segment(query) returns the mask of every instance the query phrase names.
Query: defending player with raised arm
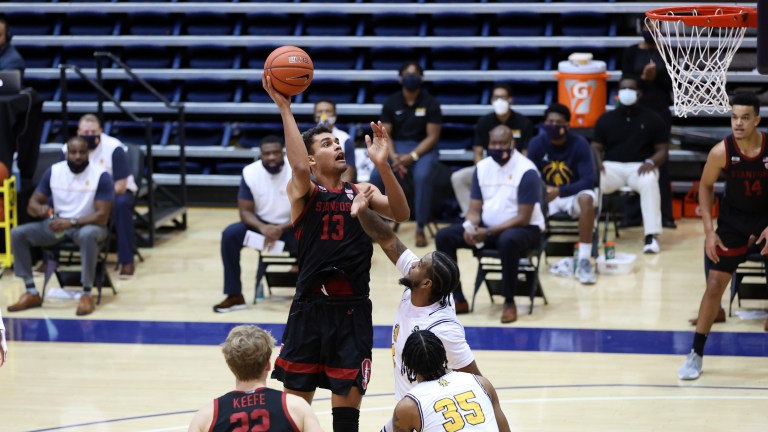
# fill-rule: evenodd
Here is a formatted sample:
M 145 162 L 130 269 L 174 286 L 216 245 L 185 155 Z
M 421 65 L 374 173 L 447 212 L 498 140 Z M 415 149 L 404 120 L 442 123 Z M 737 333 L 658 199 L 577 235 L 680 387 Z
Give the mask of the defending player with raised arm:
M 392 420 L 395 432 L 426 432 L 448 430 L 502 432 L 511 432 L 508 422 L 500 407 L 500 403 L 494 387 L 486 378 L 467 373 L 448 370 L 445 349 L 441 341 L 435 334 L 428 330 L 416 330 L 408 336 L 403 351 L 403 371 L 410 381 L 419 382 L 395 407 Z
M 272 376 L 282 382 L 286 391 L 302 397 L 311 404 L 317 387 L 331 389 L 334 432 L 355 432 L 359 430 L 359 418 L 361 402 L 371 376 L 373 339 L 372 306 L 370 299 L 370 273 L 373 244 L 351 212 L 354 198 L 362 192 L 370 194 L 370 207 L 385 217 L 399 221 L 407 220 L 410 213 L 405 195 L 387 162 L 391 141 L 383 125 L 371 123 L 374 138 L 365 137 L 370 158 L 382 174 L 389 196 L 384 196 L 376 187 L 365 183 L 358 185 L 342 181 L 341 175 L 347 169 L 342 145 L 326 126 L 314 127 L 300 134 L 290 107 L 290 99 L 274 90 L 268 77 L 262 76 L 263 86 L 280 110 L 285 132 L 287 156 L 293 172 L 286 191 L 291 204 L 291 217 L 298 244 L 298 275 L 296 290 L 282 339 L 282 345 Z

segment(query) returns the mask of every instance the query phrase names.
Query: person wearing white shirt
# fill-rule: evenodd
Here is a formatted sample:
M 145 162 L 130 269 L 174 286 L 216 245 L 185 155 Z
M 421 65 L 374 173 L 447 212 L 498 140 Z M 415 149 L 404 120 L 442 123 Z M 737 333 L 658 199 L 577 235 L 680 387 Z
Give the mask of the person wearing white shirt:
M 366 233 L 377 243 L 403 276 L 398 282 L 405 287 L 396 315 L 392 333 L 393 372 L 395 381 L 395 398 L 399 401 L 416 385 L 407 378 L 402 368 L 401 358 L 405 341 L 410 333 L 422 329 L 428 329 L 439 337 L 447 351 L 448 365 L 449 369 L 480 375 L 474 356 L 467 342 L 463 325 L 459 322 L 454 308 L 450 301 L 451 293 L 458 286 L 460 275 L 456 262 L 442 252 L 429 252 L 421 259 L 403 245 L 388 223 L 370 211 L 359 211 L 358 217 Z M 381 431 L 388 432 L 393 430 L 391 421 Z M 356 200 L 360 201 L 365 197 L 361 196 Z
M 87 315 L 93 312 L 95 307 L 91 292 L 95 276 L 99 245 L 107 236 L 107 225 L 114 197 L 114 187 L 110 175 L 98 166 L 89 163 L 87 142 L 80 136 L 68 139 L 66 160 L 52 165 L 45 173 L 30 201 L 27 210 L 30 216 L 44 220 L 29 223 L 13 228 L 11 232 L 11 247 L 14 258 L 14 268 L 16 276 L 24 280 L 26 291 L 15 304 L 8 307 L 9 313 L 42 306 L 42 299 L 35 287 L 32 270 L 31 248 L 52 246 L 71 238 L 79 247 L 82 263 L 81 277 L 84 293 L 80 299 L 76 315 Z
M 2 315 L 0 312 L 0 367 L 2 367 L 7 360 L 8 351 L 6 338 L 5 333 L 5 327 L 2 319 Z
M 116 236 L 118 263 L 120 266 L 119 279 L 129 279 L 134 276 L 135 268 L 134 258 L 135 246 L 135 231 L 133 215 L 133 204 L 138 188 L 131 171 L 126 152 L 127 147 L 119 140 L 104 133 L 99 118 L 92 114 L 84 114 L 79 121 L 77 134 L 88 142 L 90 164 L 97 166 L 111 175 L 114 183 L 115 195 L 113 217 Z M 66 154 L 66 145 L 63 150 Z
M 242 293 L 240 255 L 246 234 L 250 230 L 259 233 L 265 237 L 265 243 L 271 243 L 280 240 L 285 242 L 285 250 L 296 251 L 296 240 L 290 218 L 290 202 L 288 198 L 286 188 L 291 178 L 292 172 L 283 151 L 282 141 L 278 136 L 271 135 L 262 139 L 260 146 L 261 153 L 260 160 L 246 166 L 243 170 L 238 196 L 238 205 L 240 221 L 230 225 L 222 232 L 221 254 L 224 271 L 224 293 L 227 297 L 220 303 L 213 307 L 214 312 L 222 313 L 245 309 L 246 305 Z

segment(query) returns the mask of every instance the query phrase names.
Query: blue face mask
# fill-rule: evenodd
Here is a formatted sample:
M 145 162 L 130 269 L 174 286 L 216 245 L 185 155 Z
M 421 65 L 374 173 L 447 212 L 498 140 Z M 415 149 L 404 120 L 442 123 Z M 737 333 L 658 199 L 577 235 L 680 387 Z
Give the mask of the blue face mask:
M 559 140 L 566 136 L 567 132 L 567 127 L 559 125 L 551 124 L 545 124 L 541 126 L 550 140 L 550 141 L 554 141 Z
M 503 166 L 508 162 L 511 157 L 511 149 L 494 149 L 488 148 L 487 153 L 495 162 L 501 166 Z
M 403 76 L 402 81 L 404 88 L 410 91 L 414 91 L 419 89 L 421 85 L 422 81 L 421 76 L 414 74 L 408 74 Z
M 87 143 L 87 145 L 89 150 L 95 150 L 98 145 L 100 141 L 100 136 L 98 135 L 84 135 L 80 137 Z

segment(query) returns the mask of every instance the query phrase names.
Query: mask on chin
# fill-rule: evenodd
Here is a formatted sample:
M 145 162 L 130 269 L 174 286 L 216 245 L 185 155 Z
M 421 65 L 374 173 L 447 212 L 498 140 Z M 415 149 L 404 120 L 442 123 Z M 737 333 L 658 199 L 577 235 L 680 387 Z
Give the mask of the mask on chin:
M 79 174 L 83 172 L 88 166 L 90 162 L 86 159 L 85 161 L 81 162 L 75 162 L 68 160 L 67 159 L 67 164 L 70 170 L 73 174 Z
M 333 125 L 334 126 L 336 121 L 336 117 L 334 116 L 327 116 L 326 114 L 322 114 L 319 119 L 318 122 L 318 126 L 325 126 L 329 128 L 329 129 L 333 129 Z
M 422 80 L 420 76 L 415 74 L 410 74 L 403 76 L 402 81 L 403 87 L 409 91 L 414 91 L 418 90 L 421 86 Z
M 555 141 L 560 140 L 566 136 L 567 132 L 567 127 L 559 125 L 551 124 L 544 124 L 542 126 L 546 134 L 551 141 Z
M 264 167 L 267 172 L 274 175 L 280 173 L 283 167 L 283 163 L 276 165 L 271 165 L 263 164 Z
M 492 104 L 493 108 L 496 115 L 503 115 L 508 113 L 510 106 L 509 101 L 504 99 L 497 99 L 492 102 Z
M 618 98 L 620 103 L 625 106 L 632 106 L 636 104 L 638 97 L 637 90 L 633 89 L 621 89 L 618 93 Z
M 80 136 L 87 144 L 89 150 L 93 150 L 99 145 L 100 141 L 100 136 L 98 135 L 83 135 L 81 136 Z
M 511 149 L 490 149 L 490 147 L 487 151 L 488 154 L 498 165 L 503 166 L 508 162 L 511 157 L 512 151 Z

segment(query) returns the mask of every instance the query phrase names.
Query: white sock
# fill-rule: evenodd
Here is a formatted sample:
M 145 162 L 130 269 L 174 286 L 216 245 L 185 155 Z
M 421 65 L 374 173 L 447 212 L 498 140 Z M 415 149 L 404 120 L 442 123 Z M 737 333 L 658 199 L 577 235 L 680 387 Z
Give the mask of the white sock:
M 592 248 L 592 244 L 590 243 L 585 243 L 579 242 L 578 255 L 578 259 L 589 259 L 591 255 Z

